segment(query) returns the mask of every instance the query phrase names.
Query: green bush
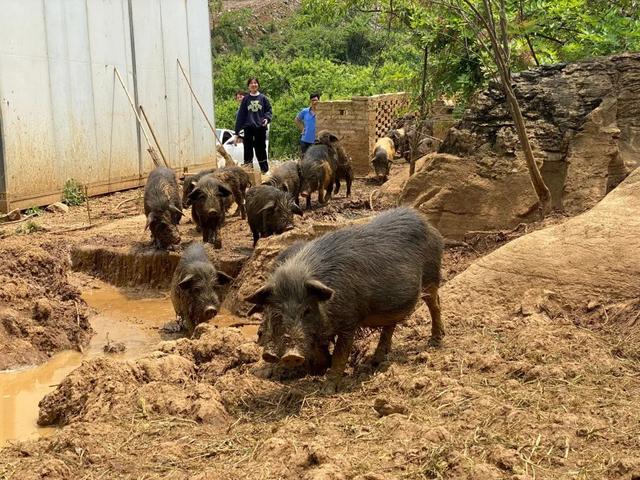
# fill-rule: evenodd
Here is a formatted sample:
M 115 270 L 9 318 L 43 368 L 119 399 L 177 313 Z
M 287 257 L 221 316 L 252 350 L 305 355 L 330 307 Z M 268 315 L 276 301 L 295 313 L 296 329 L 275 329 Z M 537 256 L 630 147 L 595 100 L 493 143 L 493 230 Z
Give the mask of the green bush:
M 72 178 L 71 178 L 66 181 L 63 189 L 62 202 L 70 206 L 76 206 L 80 205 L 84 203 L 86 199 L 82 185 Z

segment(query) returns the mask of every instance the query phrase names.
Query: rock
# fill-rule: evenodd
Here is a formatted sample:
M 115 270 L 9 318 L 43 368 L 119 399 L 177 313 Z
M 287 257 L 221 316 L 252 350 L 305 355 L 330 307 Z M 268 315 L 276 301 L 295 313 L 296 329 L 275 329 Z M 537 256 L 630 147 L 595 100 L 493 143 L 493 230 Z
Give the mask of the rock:
M 126 346 L 124 343 L 120 342 L 108 342 L 108 343 L 104 345 L 103 350 L 105 353 L 112 354 L 117 354 L 122 353 L 126 350 Z
M 21 219 L 22 217 L 21 213 L 19 209 L 15 209 L 3 216 L 3 220 L 6 221 L 16 221 Z
M 54 213 L 67 213 L 69 210 L 69 206 L 61 202 L 57 202 L 47 206 L 45 210 Z
M 594 300 L 590 300 L 588 303 L 587 307 L 587 311 L 590 312 L 594 310 L 600 306 L 600 304 L 598 301 Z
M 374 408 L 380 417 L 398 413 L 401 414 L 406 414 L 408 411 L 407 407 L 399 403 L 391 402 L 389 400 L 382 398 L 377 398 L 374 402 L 373 408 Z
M 577 63 L 544 66 L 514 75 L 513 79 L 534 153 L 551 194 L 553 207 L 573 216 L 592 207 L 625 178 L 640 162 L 640 127 L 636 120 L 640 115 L 640 103 L 635 100 L 640 83 L 640 54 L 634 53 L 599 58 Z M 501 90 L 493 84 L 477 97 L 460 122 L 450 129 L 438 152 L 429 155 L 430 160 L 407 181 L 399 200 L 402 205 L 409 205 L 425 193 L 428 199 L 419 206 L 446 238 L 461 239 L 466 232 L 476 230 L 502 230 L 512 228 L 522 222 L 535 220 L 537 199 L 532 189 L 518 139 Z

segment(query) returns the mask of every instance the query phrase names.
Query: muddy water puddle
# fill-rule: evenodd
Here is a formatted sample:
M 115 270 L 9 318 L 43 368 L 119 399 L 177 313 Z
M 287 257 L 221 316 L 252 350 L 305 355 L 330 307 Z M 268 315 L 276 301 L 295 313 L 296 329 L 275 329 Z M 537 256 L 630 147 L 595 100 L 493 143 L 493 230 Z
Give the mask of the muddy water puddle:
M 178 335 L 161 334 L 158 328 L 175 317 L 170 298 L 157 294 L 149 298 L 141 293 L 124 291 L 100 282 L 94 282 L 94 288 L 85 291 L 82 295 L 86 302 L 98 312 L 90 321 L 95 333 L 89 345 L 84 352 L 68 351 L 58 353 L 43 365 L 19 370 L 0 372 L 0 447 L 8 441 L 16 439 L 22 440 L 36 438 L 52 433 L 56 428 L 39 428 L 36 423 L 38 415 L 38 402 L 84 360 L 95 357 L 105 355 L 103 348 L 109 342 L 122 342 L 126 348 L 124 353 L 109 355 L 117 359 L 133 359 L 153 350 L 159 341 L 178 337 Z
M 176 318 L 170 299 L 166 293 L 120 289 L 96 280 L 91 282 L 91 287 L 84 290 L 82 296 L 89 306 L 99 312 L 89 320 L 95 332 L 85 352 L 67 351 L 58 353 L 44 364 L 34 367 L 10 371 L 0 372 L 0 448 L 11 440 L 21 440 L 34 439 L 51 434 L 56 428 L 42 428 L 37 426 L 39 401 L 50 392 L 74 369 L 87 359 L 106 355 L 103 349 L 106 344 L 119 342 L 125 345 L 125 352 L 118 354 L 108 354 L 111 358 L 124 360 L 137 358 L 154 350 L 159 341 L 180 338 L 179 334 L 164 333 L 159 328 Z M 241 319 L 222 311 L 213 322 L 219 326 L 235 326 Z M 253 324 L 240 327 L 245 336 L 255 339 L 258 326 Z

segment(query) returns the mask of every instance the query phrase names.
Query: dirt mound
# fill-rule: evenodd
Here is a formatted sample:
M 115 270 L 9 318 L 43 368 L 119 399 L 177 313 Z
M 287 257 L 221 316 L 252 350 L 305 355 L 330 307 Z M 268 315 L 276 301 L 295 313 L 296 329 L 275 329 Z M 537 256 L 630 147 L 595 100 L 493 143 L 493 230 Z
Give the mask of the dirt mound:
M 6 239 L 0 247 L 0 370 L 25 365 L 40 363 L 57 351 L 68 349 L 78 349 L 87 344 L 92 331 L 87 319 L 87 309 L 78 292 L 67 280 L 68 259 L 64 249 L 59 242 L 48 242 L 29 244 L 24 242 L 19 238 Z
M 196 338 L 160 343 L 158 351 L 135 361 L 120 362 L 105 358 L 98 358 L 85 362 L 62 382 L 57 389 L 41 401 L 38 423 L 42 425 L 62 425 L 82 421 L 97 421 L 134 414 L 176 416 L 210 424 L 226 425 L 229 418 L 221 403 L 221 397 L 212 385 L 216 378 L 231 369 L 259 360 L 259 351 L 254 342 L 250 342 L 236 329 L 225 328 L 219 329 L 203 323 L 196 331 Z
M 550 190 L 554 208 L 575 215 L 591 208 L 639 164 L 640 152 L 637 147 L 640 136 L 638 89 L 640 54 L 625 54 L 578 63 L 548 66 L 514 75 L 514 82 L 536 158 L 541 166 L 541 172 Z M 533 221 L 536 217 L 535 198 L 515 131 L 499 88 L 491 87 L 478 96 L 461 121 L 450 130 L 438 153 L 408 181 L 401 197 L 405 205 L 413 202 L 419 195 L 427 194 L 429 198 L 421 207 L 445 236 L 459 237 L 469 230 L 490 230 L 512 228 L 522 221 Z

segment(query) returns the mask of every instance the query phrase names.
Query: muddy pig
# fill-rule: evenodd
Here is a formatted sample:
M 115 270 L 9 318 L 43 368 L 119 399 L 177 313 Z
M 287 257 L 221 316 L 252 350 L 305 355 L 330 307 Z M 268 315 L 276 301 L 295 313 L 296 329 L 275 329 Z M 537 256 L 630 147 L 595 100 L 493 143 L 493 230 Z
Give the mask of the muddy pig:
M 228 283 L 233 280 L 223 272 L 217 271 L 209 259 L 201 243 L 194 243 L 185 250 L 173 274 L 171 286 L 171 298 L 176 315 L 180 317 L 182 324 L 190 336 L 195 326 L 213 318 L 218 313 L 220 302 L 215 288 Z
M 253 246 L 255 247 L 259 238 L 263 238 L 275 234 L 280 234 L 293 228 L 293 214 L 304 215 L 299 206 L 295 204 L 289 194 L 270 185 L 261 185 L 259 186 L 250 188 L 247 192 L 247 209 L 248 221 L 253 237 Z
M 195 224 L 201 229 L 204 242 L 212 243 L 217 250 L 222 247 L 220 235 L 220 230 L 225 220 L 225 212 L 224 199 L 232 194 L 230 187 L 222 183 L 211 174 L 204 176 L 197 182 L 189 196 L 189 200 L 192 205 L 192 217 Z
M 234 200 L 238 206 L 238 210 L 234 215 L 240 214 L 242 219 L 246 219 L 245 197 L 246 191 L 249 186 L 251 186 L 251 180 L 247 172 L 239 166 L 231 166 L 218 169 L 211 175 L 225 185 L 229 187 Z
M 335 174 L 334 176 L 335 186 L 333 193 L 338 195 L 340 188 L 340 181 L 345 180 L 347 189 L 346 194 L 348 198 L 351 194 L 351 189 L 353 178 L 353 170 L 350 157 L 346 153 L 337 136 L 331 132 L 326 130 L 323 130 L 318 133 L 317 143 L 323 144 L 333 149 L 335 162 L 332 166 Z
M 238 206 L 237 213 L 244 219 L 246 215 L 245 204 L 245 194 L 246 190 L 251 184 L 249 176 L 241 167 L 234 166 L 215 169 L 207 169 L 190 176 L 185 176 L 183 187 L 183 205 L 185 209 L 192 204 L 189 198 L 191 192 L 201 178 L 206 175 L 212 175 L 231 189 L 232 196 L 226 196 L 224 202 L 226 211 L 228 211 L 234 200 Z
M 188 197 L 191 192 L 199 180 L 204 176 L 212 173 L 217 169 L 206 169 L 192 175 L 185 175 L 183 182 L 183 195 L 182 200 L 183 204 L 183 208 L 187 208 L 191 206 L 191 203 Z
M 430 312 L 432 322 L 431 343 L 438 345 L 445 334 L 440 314 L 438 291 L 443 244 L 442 237 L 417 210 L 409 208 L 397 208 L 380 214 L 367 224 L 347 227 L 325 235 L 306 244 L 277 267 L 265 285 L 247 298 L 248 302 L 263 306 L 265 322 L 263 335 L 276 340 L 276 348 L 271 350 L 271 361 L 278 359 L 284 364 L 293 367 L 304 363 L 309 356 L 317 355 L 318 350 L 326 350 L 331 342 L 336 339 L 325 387 L 326 392 L 335 391 L 346 366 L 356 331 L 361 327 L 382 327 L 381 336 L 372 360 L 374 364 L 382 363 L 390 349 L 392 336 L 396 325 L 411 314 L 420 298 L 424 300 Z
M 300 164 L 296 161 L 287 161 L 277 166 L 271 170 L 271 176 L 263 182 L 263 185 L 270 185 L 290 194 L 293 199 L 295 204 L 299 206 L 299 200 L 301 179 Z
M 178 185 L 174 171 L 165 167 L 156 167 L 149 175 L 144 192 L 144 211 L 147 219 L 145 229 L 150 229 L 153 242 L 156 248 L 167 249 L 181 242 L 177 226 L 183 214 Z
M 307 149 L 300 164 L 301 186 L 300 192 L 302 196 L 306 198 L 306 209 L 311 209 L 311 193 L 318 191 L 318 202 L 322 204 L 331 199 L 332 190 L 335 179 L 335 167 L 337 163 L 336 155 L 334 150 L 328 146 L 323 144 L 314 144 Z
M 381 182 L 386 182 L 389 174 L 391 161 L 393 160 L 395 153 L 394 141 L 388 137 L 381 137 L 374 146 L 374 151 L 370 163 L 373 168 L 376 175 Z

